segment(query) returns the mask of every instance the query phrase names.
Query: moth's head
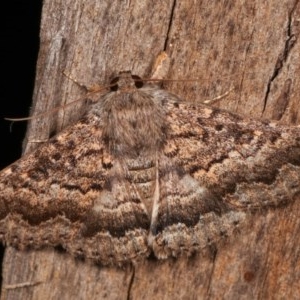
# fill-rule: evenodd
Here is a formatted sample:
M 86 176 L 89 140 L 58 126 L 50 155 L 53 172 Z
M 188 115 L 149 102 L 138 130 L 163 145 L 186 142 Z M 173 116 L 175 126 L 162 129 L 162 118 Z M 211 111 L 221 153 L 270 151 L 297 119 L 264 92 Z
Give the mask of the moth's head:
M 131 74 L 131 71 L 122 71 L 115 77 L 110 81 L 110 90 L 113 91 L 122 91 L 126 92 L 138 89 L 142 87 L 143 87 L 143 82 L 141 78 L 139 76 Z

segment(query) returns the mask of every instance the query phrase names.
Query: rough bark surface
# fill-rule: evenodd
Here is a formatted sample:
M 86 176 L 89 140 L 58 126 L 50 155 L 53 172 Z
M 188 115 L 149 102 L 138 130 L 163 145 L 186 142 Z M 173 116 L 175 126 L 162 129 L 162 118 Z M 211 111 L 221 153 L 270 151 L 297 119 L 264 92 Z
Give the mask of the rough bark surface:
M 32 114 L 37 114 L 67 103 L 84 95 L 84 91 L 63 75 L 63 70 L 87 86 L 97 83 L 105 83 L 112 75 L 122 70 L 129 70 L 142 77 L 148 77 L 153 63 L 161 51 L 165 50 L 172 59 L 168 79 L 199 79 L 193 82 L 173 83 L 164 87 L 189 101 L 201 101 L 214 98 L 233 88 L 233 92 L 216 105 L 232 112 L 257 118 L 275 119 L 285 124 L 299 124 L 300 58 L 299 30 L 300 8 L 299 1 L 289 0 L 267 2 L 257 1 L 107 1 L 77 0 L 73 1 L 45 0 L 41 28 L 41 41 Z M 300 250 L 297 243 L 300 238 L 300 202 L 296 200 L 293 205 L 257 214 L 250 227 L 215 252 L 197 256 L 164 261 L 149 259 L 139 265 L 123 268 L 101 268 L 90 263 L 76 260 L 66 253 L 50 249 L 23 252 L 7 248 L 3 269 L 3 283 L 1 299 L 196 299 L 210 298 L 235 299 L 286 299 L 298 298 L 300 294 Z M 28 151 L 66 126 L 77 120 L 84 110 L 84 101 L 56 114 L 33 120 L 29 125 L 24 150 Z

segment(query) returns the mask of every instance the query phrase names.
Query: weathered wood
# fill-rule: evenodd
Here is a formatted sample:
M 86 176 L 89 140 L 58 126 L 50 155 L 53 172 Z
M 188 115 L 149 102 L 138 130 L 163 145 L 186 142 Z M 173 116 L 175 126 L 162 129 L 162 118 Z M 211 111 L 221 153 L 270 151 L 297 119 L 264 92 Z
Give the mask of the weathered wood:
M 173 83 L 166 85 L 167 89 L 176 93 L 189 101 L 199 101 L 216 97 L 234 87 L 233 92 L 216 105 L 234 112 L 258 118 L 275 118 L 282 122 L 296 124 L 300 122 L 298 98 L 300 66 L 299 53 L 299 5 L 297 1 L 286 0 L 265 2 L 259 1 L 117 1 L 105 1 L 79 0 L 71 1 L 45 0 L 41 28 L 41 42 L 34 99 L 33 113 L 37 114 L 74 100 L 84 94 L 83 90 L 62 75 L 63 70 L 84 84 L 104 83 L 120 70 L 131 70 L 142 77 L 149 76 L 153 62 L 162 50 L 166 50 L 172 61 L 168 78 L 200 79 L 196 82 Z M 217 251 L 200 254 L 194 257 L 162 261 L 150 259 L 134 267 L 120 268 L 100 268 L 88 262 L 77 261 L 67 254 L 50 249 L 23 252 L 8 248 L 6 252 L 3 270 L 3 285 L 1 299 L 171 299 L 200 299 L 204 298 L 251 299 L 297 298 L 300 294 L 300 269 L 298 241 L 300 237 L 300 204 L 297 200 L 293 205 L 272 211 L 257 214 L 250 225 Z M 27 151 L 77 119 L 84 111 L 84 101 L 56 114 L 31 121 L 27 136 Z

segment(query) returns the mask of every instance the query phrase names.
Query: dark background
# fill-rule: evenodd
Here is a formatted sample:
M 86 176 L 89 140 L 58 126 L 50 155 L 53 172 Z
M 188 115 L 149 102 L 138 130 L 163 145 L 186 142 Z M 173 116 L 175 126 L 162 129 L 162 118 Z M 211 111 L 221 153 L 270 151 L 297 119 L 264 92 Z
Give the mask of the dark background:
M 1 71 L 2 78 L 0 83 L 1 89 L 0 98 L 1 102 L 0 115 L 1 144 L 0 167 L 1 169 L 19 158 L 21 154 L 21 147 L 26 128 L 26 122 L 17 122 L 13 123 L 2 119 L 5 117 L 17 117 L 28 116 L 33 92 L 35 72 L 39 43 L 39 30 L 42 1 L 22 1 L 6 1 L 6 7 L 1 9 L 0 28 L 0 33 L 1 45 L 0 49 Z
M 41 13 L 42 1 L 38 0 L 32 1 L 20 0 L 18 1 L 7 1 L 2 4 L 0 22 L 0 39 L 1 43 L 0 52 L 1 79 L 0 84 L 1 88 L 0 99 L 0 134 L 1 139 L 0 148 L 0 169 L 2 169 L 16 160 L 21 156 L 22 144 L 26 129 L 26 122 L 14 122 L 4 121 L 4 117 L 19 117 L 28 116 L 30 108 L 34 86 L 35 70 L 39 46 L 39 29 Z M 0 244 L 0 263 L 2 262 L 4 249 Z

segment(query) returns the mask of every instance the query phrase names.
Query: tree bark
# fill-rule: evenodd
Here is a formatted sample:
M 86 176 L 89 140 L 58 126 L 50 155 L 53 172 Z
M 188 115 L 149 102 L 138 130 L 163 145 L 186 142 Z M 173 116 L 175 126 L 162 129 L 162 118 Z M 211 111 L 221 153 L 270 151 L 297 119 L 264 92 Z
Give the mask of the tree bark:
M 200 101 L 214 98 L 233 88 L 232 92 L 215 105 L 229 111 L 259 119 L 263 118 L 274 119 L 287 124 L 300 124 L 298 95 L 300 91 L 299 26 L 300 12 L 298 0 L 253 1 L 139 1 L 45 0 L 41 25 L 41 39 L 32 114 L 45 112 L 83 96 L 84 91 L 63 75 L 63 71 L 87 86 L 97 83 L 106 83 L 111 76 L 122 70 L 129 70 L 142 77 L 149 77 L 153 63 L 161 51 L 165 50 L 171 59 L 168 79 L 198 79 L 193 82 L 169 83 L 164 87 L 187 101 Z M 162 261 L 151 259 L 137 265 L 123 268 L 102 268 L 88 261 L 78 261 L 66 253 L 51 249 L 36 251 L 19 251 L 7 248 L 3 268 L 3 283 L 1 299 L 169 299 L 201 299 L 205 298 L 244 299 L 267 299 L 298 298 L 300 294 L 300 250 L 297 243 L 300 238 L 300 202 L 296 201 L 288 206 L 255 214 L 250 225 L 213 253 L 202 253 L 193 257 Z M 24 148 L 27 152 L 79 118 L 84 110 L 84 101 L 56 113 L 32 120 L 29 125 Z

